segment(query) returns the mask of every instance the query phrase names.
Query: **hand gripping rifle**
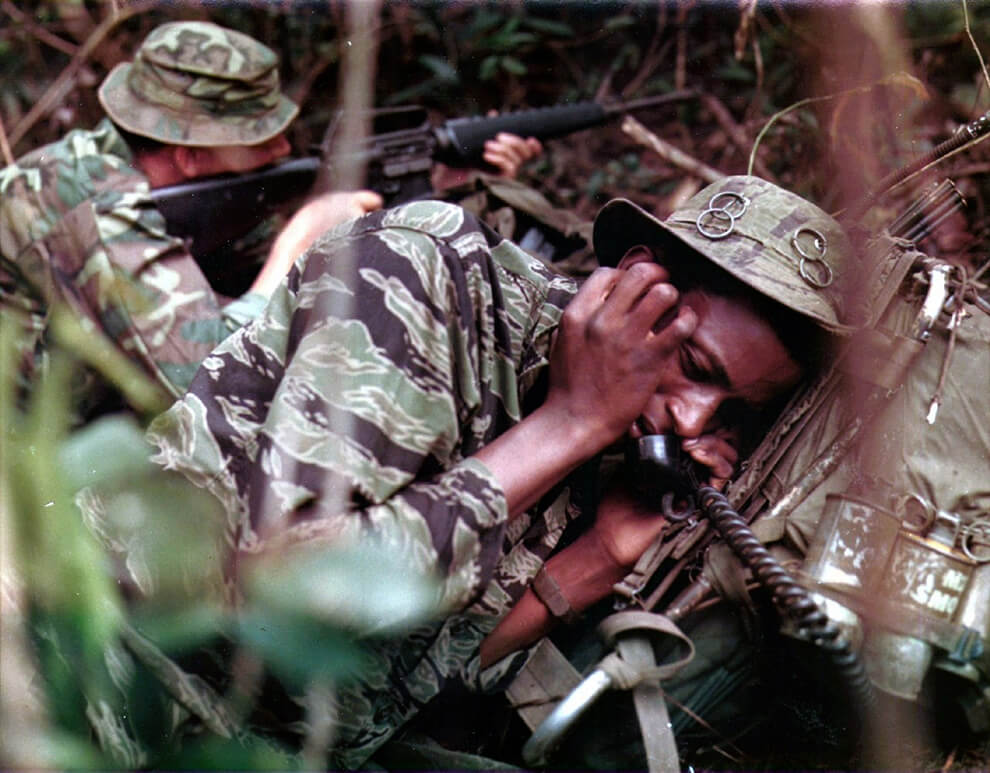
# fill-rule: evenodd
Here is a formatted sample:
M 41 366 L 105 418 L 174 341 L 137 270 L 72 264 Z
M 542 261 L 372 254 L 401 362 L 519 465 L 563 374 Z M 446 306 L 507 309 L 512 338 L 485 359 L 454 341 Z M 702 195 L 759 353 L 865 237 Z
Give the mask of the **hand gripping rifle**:
M 610 104 L 589 101 L 504 113 L 492 117 L 456 118 L 437 126 L 430 125 L 424 108 L 413 106 L 372 111 L 372 134 L 355 153 L 360 157 L 345 160 L 366 167 L 366 186 L 382 195 L 387 206 L 431 195 L 430 173 L 435 161 L 456 167 L 486 167 L 482 157 L 485 142 L 502 132 L 548 140 L 606 123 L 628 112 L 688 98 L 695 92 L 679 91 L 629 102 Z M 236 175 L 225 175 L 154 189 L 150 196 L 166 219 L 169 233 L 191 240 L 191 252 L 198 257 L 207 256 L 238 239 L 271 214 L 299 204 L 325 176 L 326 166 L 345 161 L 333 153 L 333 141 L 340 116 L 331 123 L 320 149 L 321 156 L 295 158 L 262 170 Z

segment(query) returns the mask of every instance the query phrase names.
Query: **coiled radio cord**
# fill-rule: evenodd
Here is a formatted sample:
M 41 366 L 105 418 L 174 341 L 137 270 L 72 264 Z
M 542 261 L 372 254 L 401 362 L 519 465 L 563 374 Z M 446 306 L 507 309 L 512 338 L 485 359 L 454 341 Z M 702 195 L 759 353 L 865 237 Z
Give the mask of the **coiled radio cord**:
M 761 585 L 771 592 L 774 603 L 780 612 L 794 622 L 800 632 L 812 642 L 826 651 L 850 690 L 850 696 L 864 719 L 877 702 L 876 694 L 860 660 L 841 631 L 816 604 L 809 592 L 796 581 L 770 553 L 728 501 L 726 497 L 710 485 L 700 485 L 697 491 L 698 500 L 703 511 L 732 549 L 750 570 Z

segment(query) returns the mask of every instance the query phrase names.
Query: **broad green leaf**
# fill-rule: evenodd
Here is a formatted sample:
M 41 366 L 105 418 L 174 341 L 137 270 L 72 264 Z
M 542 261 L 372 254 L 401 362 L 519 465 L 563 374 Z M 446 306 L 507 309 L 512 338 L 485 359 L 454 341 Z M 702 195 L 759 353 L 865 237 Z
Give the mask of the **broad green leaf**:
M 67 437 L 58 452 L 58 462 L 68 485 L 74 490 L 109 480 L 125 478 L 146 473 L 151 469 L 150 455 L 153 449 L 144 438 L 144 432 L 133 417 L 121 415 L 112 415 L 94 421 Z
M 499 65 L 499 58 L 493 55 L 486 57 L 482 62 L 479 68 L 479 78 L 484 81 L 490 80 L 494 77 Z
M 312 617 L 278 609 L 252 606 L 239 616 L 236 626 L 237 638 L 242 644 L 262 658 L 290 688 L 301 689 L 314 681 L 345 681 L 358 675 L 365 666 L 362 648 L 357 644 L 354 635 Z
M 459 82 L 459 75 L 457 71 L 449 62 L 446 58 L 436 56 L 429 54 L 419 56 L 418 61 L 432 73 L 434 77 L 440 81 L 455 83 Z
M 571 37 L 575 34 L 572 26 L 564 22 L 528 16 L 522 19 L 522 25 L 539 32 L 566 37 Z
M 302 760 L 297 756 L 277 747 L 271 742 L 255 736 L 235 739 L 225 739 L 212 736 L 200 740 L 188 741 L 169 755 L 160 760 L 156 768 L 162 770 L 237 771 L 288 771 L 301 770 L 303 766 Z
M 528 71 L 526 66 L 519 60 L 514 57 L 509 56 L 505 56 L 500 59 L 501 68 L 512 74 L 521 76 L 526 74 Z
M 243 564 L 248 598 L 260 606 L 306 616 L 346 628 L 361 634 L 384 633 L 406 629 L 434 613 L 438 590 L 437 584 L 426 580 L 408 564 L 406 558 L 370 545 L 343 549 L 328 547 L 297 549 Z
M 233 626 L 229 613 L 217 604 L 203 600 L 183 603 L 169 607 L 159 604 L 147 604 L 137 605 L 130 618 L 134 627 L 166 653 L 182 653 L 209 641 L 219 635 L 228 633 Z

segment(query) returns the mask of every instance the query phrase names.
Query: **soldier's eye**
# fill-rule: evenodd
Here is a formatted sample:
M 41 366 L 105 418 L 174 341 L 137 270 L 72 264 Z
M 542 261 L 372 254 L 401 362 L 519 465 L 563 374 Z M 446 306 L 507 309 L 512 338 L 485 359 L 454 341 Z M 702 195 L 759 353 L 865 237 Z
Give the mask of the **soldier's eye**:
M 711 380 L 711 375 L 696 350 L 686 341 L 679 349 L 680 366 L 684 375 L 693 381 L 704 383 Z

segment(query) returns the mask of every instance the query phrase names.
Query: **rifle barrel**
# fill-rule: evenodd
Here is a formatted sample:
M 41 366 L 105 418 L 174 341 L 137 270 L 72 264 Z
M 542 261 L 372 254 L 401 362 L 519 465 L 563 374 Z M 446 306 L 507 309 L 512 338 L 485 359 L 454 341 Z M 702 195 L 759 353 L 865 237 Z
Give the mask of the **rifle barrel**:
M 679 90 L 669 93 L 622 103 L 602 103 L 595 101 L 585 101 L 504 113 L 490 117 L 473 117 L 448 120 L 435 130 L 438 138 L 438 160 L 461 166 L 477 165 L 482 157 L 485 141 L 492 138 L 499 132 L 507 132 L 523 137 L 535 137 L 541 140 L 552 139 L 599 125 L 628 112 L 656 106 L 696 96 L 697 92 L 689 90 Z

